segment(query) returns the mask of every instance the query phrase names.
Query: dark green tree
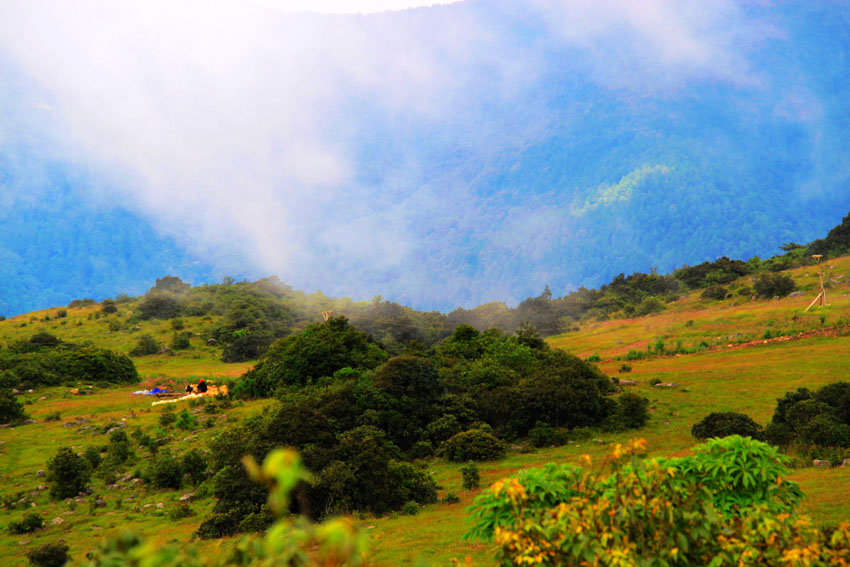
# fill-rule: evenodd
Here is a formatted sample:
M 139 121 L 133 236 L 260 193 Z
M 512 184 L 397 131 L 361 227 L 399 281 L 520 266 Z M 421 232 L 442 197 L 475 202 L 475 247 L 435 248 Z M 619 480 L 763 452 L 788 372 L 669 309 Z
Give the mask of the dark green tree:
M 47 479 L 50 486 L 50 496 L 55 499 L 62 499 L 76 496 L 85 489 L 91 479 L 91 464 L 84 458 L 78 455 L 70 447 L 64 447 L 59 449 L 55 455 L 47 462 Z
M 386 360 L 387 355 L 370 337 L 350 326 L 346 317 L 337 317 L 320 324 L 309 325 L 303 332 L 278 340 L 267 350 L 254 369 L 245 374 L 236 389 L 239 394 L 259 397 L 270 396 L 280 386 L 311 384 L 322 377 L 332 377 L 336 371 L 346 367 L 357 369 L 373 369 Z
M 4 424 L 17 423 L 28 418 L 23 405 L 18 401 L 17 397 L 13 394 L 11 389 L 0 389 L 0 424 Z
M 725 437 L 733 435 L 738 435 L 760 439 L 763 435 L 762 427 L 745 414 L 733 412 L 712 412 L 693 426 L 691 431 L 692 435 L 698 439 L 702 440 L 714 437 Z

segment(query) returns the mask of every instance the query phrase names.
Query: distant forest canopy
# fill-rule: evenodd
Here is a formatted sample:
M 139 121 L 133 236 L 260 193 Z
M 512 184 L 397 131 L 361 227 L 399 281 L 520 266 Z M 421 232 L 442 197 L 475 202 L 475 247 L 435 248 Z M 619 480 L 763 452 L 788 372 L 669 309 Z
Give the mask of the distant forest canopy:
M 850 253 L 850 218 L 850 213 L 824 237 L 807 244 L 788 243 L 782 246 L 783 253 L 764 260 L 755 257 L 745 262 L 724 257 L 694 266 L 684 266 L 664 276 L 653 269 L 648 273 L 621 274 L 598 289 L 581 288 L 556 298 L 547 285 L 539 296 L 526 298 L 514 309 L 501 302 L 490 302 L 471 309 L 457 308 L 446 315 L 437 311 L 420 311 L 377 296 L 370 301 L 355 301 L 349 298 L 332 298 L 320 292 L 310 294 L 296 290 L 274 277 L 248 282 L 225 278 L 223 283 L 193 286 L 174 276 L 160 277 L 138 304 L 132 318 L 141 320 L 213 315 L 220 316 L 218 327 L 207 337 L 224 347 L 223 361 L 232 362 L 256 359 L 276 340 L 302 330 L 325 312 L 334 317 L 346 317 L 351 325 L 373 337 L 391 355 L 401 354 L 413 346 L 430 347 L 449 336 L 458 325 L 467 324 L 479 330 L 497 328 L 509 333 L 551 335 L 574 329 L 577 321 L 590 318 L 631 317 L 663 311 L 668 303 L 689 290 L 702 289 L 706 299 L 725 299 L 731 292 L 724 286 L 748 274 L 755 277 L 754 286 L 744 285 L 734 291 L 739 296 L 762 296 L 785 295 L 795 288 L 792 280 L 775 272 L 812 262 L 811 255 L 837 256 Z M 131 299 L 123 294 L 114 301 L 125 302 Z
M 405 112 L 406 120 L 397 120 L 399 109 L 356 89 L 333 106 L 336 113 L 323 118 L 331 148 L 349 143 L 353 180 L 334 189 L 331 197 L 292 213 L 290 230 L 323 247 L 302 246 L 286 269 L 262 266 L 249 234 L 254 225 L 238 229 L 210 221 L 205 231 L 193 230 L 191 221 L 217 211 L 217 199 L 200 211 L 196 199 L 164 198 L 152 208 L 141 207 L 147 194 L 131 180 L 95 177 L 91 163 L 39 151 L 33 127 L 0 142 L 0 313 L 9 316 L 71 301 L 75 296 L 110 297 L 121 291 L 137 295 L 162 274 L 176 274 L 195 283 L 214 283 L 227 274 L 251 280 L 274 272 L 299 289 L 323 289 L 328 295 L 367 298 L 377 293 L 420 309 L 449 310 L 500 299 L 514 305 L 549 285 L 557 295 L 580 286 L 597 289 L 618 274 L 658 267 L 660 274 L 725 255 L 731 258 L 767 257 L 784 241 L 808 242 L 841 220 L 836 214 L 850 209 L 850 76 L 850 3 L 797 1 L 701 3 L 720 16 L 719 57 L 696 50 L 654 64 L 657 42 L 648 35 L 649 55 L 615 28 L 614 36 L 589 34 L 596 49 L 551 40 L 549 35 L 568 36 L 553 20 L 576 26 L 578 21 L 544 19 L 535 8 L 573 3 L 471 1 L 373 18 L 350 17 L 376 29 L 411 30 L 410 37 L 441 37 L 455 16 L 482 22 L 503 51 L 486 50 L 486 61 L 497 62 L 515 54 L 532 54 L 539 65 L 509 64 L 506 75 L 464 53 L 458 67 L 473 66 L 465 82 L 456 83 L 454 74 L 434 75 L 438 83 L 451 76 L 458 97 L 435 113 Z M 0 123 L 26 116 L 33 99 L 27 97 L 15 106 L 0 105 Z M 240 175 L 251 173 L 242 160 L 263 159 L 240 146 L 232 165 Z M 254 203 L 262 191 L 245 186 L 224 188 Z M 380 238 L 398 233 L 404 246 Z M 350 239 L 361 226 L 370 238 Z M 25 81 L 1 85 L 14 93 Z M 330 265 L 337 277 L 322 280 Z M 223 129 L 221 143 L 234 139 Z M 679 65 L 698 53 L 699 61 Z

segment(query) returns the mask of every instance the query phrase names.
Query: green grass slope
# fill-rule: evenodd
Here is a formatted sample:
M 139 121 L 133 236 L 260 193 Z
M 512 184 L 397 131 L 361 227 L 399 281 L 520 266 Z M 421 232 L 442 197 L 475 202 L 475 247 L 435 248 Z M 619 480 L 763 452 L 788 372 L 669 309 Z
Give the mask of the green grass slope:
M 682 297 L 661 314 L 640 318 L 583 323 L 579 330 L 549 339 L 551 344 L 585 357 L 598 353 L 605 373 L 638 383 L 628 387 L 651 399 L 651 421 L 637 434 L 646 438 L 652 455 L 685 455 L 697 441 L 690 436 L 690 426 L 712 411 L 743 411 L 763 425 L 770 419 L 778 396 L 802 386 L 814 388 L 850 377 L 850 258 L 837 258 L 824 265 L 829 306 L 804 312 L 816 293 L 817 269 L 810 267 L 788 271 L 805 294 L 799 297 L 753 301 L 742 296 L 720 301 L 700 299 L 698 292 Z M 198 429 L 187 431 L 159 425 L 160 406 L 151 407 L 149 398 L 130 395 L 138 386 L 106 387 L 95 382 L 78 385 L 91 395 L 74 395 L 64 386 L 22 394 L 26 410 L 38 423 L 0 430 L 0 565 L 26 566 L 25 552 L 38 544 L 64 539 L 78 560 L 104 536 L 132 529 L 160 542 L 189 539 L 215 501 L 208 487 L 184 486 L 182 490 L 157 490 L 118 479 L 93 477 L 92 488 L 106 505 L 96 509 L 87 498 L 79 502 L 50 502 L 39 473 L 59 446 L 71 446 L 80 451 L 91 445 L 106 445 L 108 428 L 120 423 L 152 433 L 157 431 L 172 438 L 166 447 L 176 454 L 206 446 L 207 440 L 239 420 L 261 413 L 272 401 L 250 402 L 227 408 L 199 406 L 188 408 L 199 421 Z M 461 490 L 460 465 L 437 459 L 426 462 L 441 487 L 440 496 L 452 491 L 460 497 L 460 503 L 427 505 L 418 515 L 361 519 L 374 540 L 374 565 L 416 564 L 421 558 L 435 565 L 469 555 L 478 566 L 491 563 L 491 550 L 485 542 L 464 542 L 466 508 L 479 491 Z M 125 321 L 135 304 L 119 304 L 119 314 L 94 318 L 100 306 L 67 310 L 67 317 L 57 319 L 55 308 L 0 322 L 0 344 L 23 339 L 43 329 L 67 341 L 88 341 L 127 354 L 141 333 L 150 333 L 167 344 L 173 332 L 168 321 L 141 322 L 124 331 L 109 331 L 110 320 Z M 186 329 L 195 333 L 190 350 L 133 358 L 146 386 L 172 379 L 178 387 L 201 376 L 213 381 L 239 376 L 251 363 L 226 364 L 219 361 L 220 348 L 206 345 L 202 335 L 217 324 L 213 318 L 184 318 Z M 801 466 L 792 475 L 807 495 L 802 509 L 821 524 L 850 519 L 850 468 L 817 469 Z M 521 469 L 550 462 L 577 461 L 581 454 L 604 455 L 609 445 L 636 436 L 632 433 L 604 434 L 529 453 L 512 449 L 502 461 L 479 464 L 483 486 Z M 40 513 L 48 525 L 33 534 L 11 535 L 4 527 L 32 509 Z M 191 492 L 197 496 L 190 506 L 195 515 L 175 520 L 170 515 L 182 495 Z M 147 466 L 148 449 L 136 448 L 135 461 L 124 467 L 129 473 Z M 648 351 L 652 355 L 626 362 L 629 351 Z M 203 542 L 204 553 L 215 554 L 218 542 Z M 650 384 L 656 379 L 676 386 L 662 389 Z M 678 354 L 669 354 L 680 340 L 683 347 Z M 632 367 L 629 373 L 618 372 L 624 363 Z

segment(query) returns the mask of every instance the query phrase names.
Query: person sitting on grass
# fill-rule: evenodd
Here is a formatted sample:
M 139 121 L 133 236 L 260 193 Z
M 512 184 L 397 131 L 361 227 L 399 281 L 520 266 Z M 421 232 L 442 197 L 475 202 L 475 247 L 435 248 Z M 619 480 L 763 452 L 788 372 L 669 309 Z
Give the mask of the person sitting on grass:
M 206 393 L 207 391 L 207 385 L 204 378 L 201 378 L 198 384 L 198 393 Z
M 185 391 L 187 393 L 194 393 L 194 389 L 192 385 L 191 384 L 187 384 Z

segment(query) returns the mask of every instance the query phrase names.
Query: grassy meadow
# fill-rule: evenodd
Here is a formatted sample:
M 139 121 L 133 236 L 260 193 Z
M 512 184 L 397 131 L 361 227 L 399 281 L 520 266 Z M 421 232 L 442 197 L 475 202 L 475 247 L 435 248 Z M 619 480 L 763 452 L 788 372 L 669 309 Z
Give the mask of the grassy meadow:
M 584 357 L 599 355 L 599 366 L 607 375 L 638 382 L 628 387 L 651 400 L 651 421 L 642 431 L 620 434 L 597 434 L 561 447 L 525 452 L 511 450 L 503 461 L 479 464 L 483 486 L 521 469 L 550 462 L 570 462 L 589 452 L 598 463 L 611 444 L 639 436 L 646 438 L 652 455 L 684 455 L 697 443 L 690 433 L 690 426 L 712 411 L 742 411 L 763 425 L 770 419 L 777 400 L 784 392 L 804 386 L 813 389 L 835 381 L 850 381 L 850 335 L 843 330 L 850 322 L 850 258 L 828 260 L 824 266 L 829 306 L 804 312 L 817 291 L 817 268 L 809 267 L 789 271 L 805 294 L 794 298 L 752 301 L 742 296 L 722 301 L 702 300 L 696 292 L 672 302 L 662 314 L 639 318 L 585 323 L 576 331 L 548 339 L 551 345 Z M 186 486 L 180 491 L 156 490 L 93 476 L 92 486 L 106 506 L 95 508 L 92 500 L 51 502 L 38 473 L 61 445 L 81 450 L 108 442 L 104 432 L 112 425 L 126 423 L 128 432 L 137 427 L 151 433 L 159 427 L 160 406 L 152 407 L 149 397 L 130 395 L 140 385 L 116 387 L 93 383 L 78 385 L 90 395 L 73 395 L 66 386 L 23 393 L 26 409 L 36 424 L 0 429 L 0 502 L 23 504 L 0 507 L 0 565 L 26 566 L 25 552 L 38 544 L 64 539 L 73 558 L 80 559 L 105 536 L 132 529 L 157 542 L 188 540 L 214 504 L 211 492 L 190 504 L 195 515 L 180 519 L 170 517 L 180 496 L 196 489 Z M 448 564 L 450 558 L 471 557 L 474 565 L 489 565 L 492 552 L 485 542 L 464 542 L 466 509 L 479 491 L 461 490 L 460 465 L 434 459 L 425 463 L 441 487 L 440 496 L 452 491 L 460 497 L 460 503 L 427 505 L 415 516 L 364 517 L 361 524 L 373 536 L 374 565 Z M 67 310 L 67 317 L 57 318 L 55 308 L 0 321 L 0 344 L 26 338 L 43 329 L 66 341 L 87 341 L 128 354 L 140 333 L 150 333 L 167 345 L 174 331 L 168 321 L 138 322 L 121 331 L 109 331 L 109 321 L 125 321 L 135 304 L 119 304 L 119 314 L 99 316 L 99 305 Z M 145 387 L 170 381 L 179 389 L 201 377 L 214 381 L 237 377 L 251 365 L 220 363 L 220 349 L 206 344 L 203 333 L 215 326 L 215 319 L 185 317 L 185 328 L 195 333 L 188 351 L 134 358 Z M 791 474 L 808 496 L 801 507 L 821 525 L 850 518 L 850 468 L 818 469 L 802 466 Z M 201 425 L 194 431 L 166 430 L 173 440 L 167 447 L 177 454 L 194 447 L 204 448 L 209 437 L 225 430 L 226 425 L 262 412 L 272 401 L 254 401 L 223 409 L 197 404 L 189 408 Z M 30 510 L 38 511 L 46 521 L 46 528 L 30 534 L 12 536 L 4 527 Z M 679 341 L 688 354 L 657 354 L 625 362 L 627 352 L 653 350 L 660 339 L 668 353 Z M 203 553 L 214 554 L 220 542 L 200 542 Z M 147 449 L 135 449 L 139 467 L 145 466 Z M 675 384 L 671 387 L 652 387 L 652 380 Z M 632 370 L 620 371 L 626 363 Z

